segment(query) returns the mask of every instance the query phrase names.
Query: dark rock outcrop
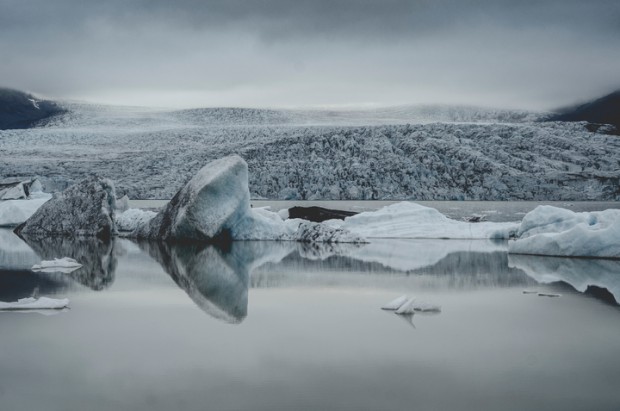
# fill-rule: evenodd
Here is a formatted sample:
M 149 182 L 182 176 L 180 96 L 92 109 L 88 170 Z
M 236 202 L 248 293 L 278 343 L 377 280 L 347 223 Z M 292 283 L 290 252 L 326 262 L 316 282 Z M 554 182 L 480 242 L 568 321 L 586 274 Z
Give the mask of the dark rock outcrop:
M 14 230 L 18 235 L 39 236 L 94 236 L 105 239 L 110 237 L 116 233 L 113 215 L 116 201 L 114 185 L 110 180 L 92 176 L 58 194 L 44 204 L 25 222 Z
M 343 220 L 347 217 L 355 215 L 357 213 L 350 211 L 330 209 L 315 206 L 307 207 L 294 206 L 288 209 L 289 218 L 298 218 L 314 222 L 321 222 L 332 219 L 336 219 Z
M 553 121 L 586 121 L 590 123 L 587 127 L 589 131 L 595 131 L 599 132 L 604 131 L 608 134 L 620 134 L 620 89 L 608 95 L 590 102 L 573 107 L 562 109 L 559 114 L 549 117 L 548 120 Z M 607 124 L 614 126 L 612 128 L 602 126 Z

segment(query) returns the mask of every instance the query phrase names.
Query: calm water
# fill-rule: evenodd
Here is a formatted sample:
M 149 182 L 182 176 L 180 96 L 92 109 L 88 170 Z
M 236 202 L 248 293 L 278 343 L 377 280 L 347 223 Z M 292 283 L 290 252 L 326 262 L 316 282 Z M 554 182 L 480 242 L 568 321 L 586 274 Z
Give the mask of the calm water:
M 477 216 L 483 217 L 485 221 L 500 222 L 520 221 L 525 214 L 540 205 L 550 205 L 569 209 L 576 212 L 597 211 L 608 209 L 620 209 L 620 201 L 578 201 L 574 202 L 560 201 L 521 201 L 517 202 L 503 201 L 416 201 L 416 203 L 429 207 L 435 208 L 443 214 L 451 218 L 460 220 L 468 217 Z M 373 211 L 399 201 L 285 201 L 263 200 L 251 200 L 253 207 L 261 207 L 268 206 L 275 210 L 297 206 L 317 206 L 334 209 L 347 210 L 358 212 Z M 131 207 L 157 209 L 166 204 L 169 200 L 130 200 Z
M 42 295 L 69 297 L 72 309 L 52 314 L 0 312 L 2 331 L 0 355 L 0 402 L 2 410 L 406 410 L 615 410 L 620 409 L 620 307 L 620 261 L 508 256 L 505 242 L 436 240 L 381 240 L 365 246 L 310 246 L 294 243 L 242 242 L 223 250 L 208 246 L 174 246 L 117 239 L 111 243 L 69 240 L 23 241 L 7 230 L 0 230 L 0 300 L 9 301 L 29 295 L 38 286 Z M 381 305 L 405 293 L 442 306 L 442 313 L 404 317 L 380 310 Z M 85 266 L 70 274 L 34 274 L 29 267 L 43 259 L 65 256 L 76 258 Z M 559 293 L 559 299 L 523 294 L 523 289 Z

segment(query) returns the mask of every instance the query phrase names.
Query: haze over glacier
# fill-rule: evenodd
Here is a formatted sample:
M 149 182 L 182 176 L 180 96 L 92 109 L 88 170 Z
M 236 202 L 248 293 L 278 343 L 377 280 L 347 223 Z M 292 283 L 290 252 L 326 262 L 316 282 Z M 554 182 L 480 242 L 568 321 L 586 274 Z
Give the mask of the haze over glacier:
M 169 110 L 70 103 L 60 103 L 66 111 L 28 129 L 0 131 L 0 174 L 8 178 L 40 176 L 47 190 L 62 189 L 93 172 L 116 181 L 118 193 L 136 199 L 171 198 L 175 190 L 209 161 L 231 154 L 239 154 L 248 161 L 250 174 L 250 190 L 254 198 L 294 199 L 537 200 L 620 200 L 620 139 L 616 136 L 588 130 L 586 123 L 540 122 L 547 114 L 524 111 L 494 110 L 449 106 L 405 106 L 393 108 L 360 110 L 280 110 L 224 108 Z

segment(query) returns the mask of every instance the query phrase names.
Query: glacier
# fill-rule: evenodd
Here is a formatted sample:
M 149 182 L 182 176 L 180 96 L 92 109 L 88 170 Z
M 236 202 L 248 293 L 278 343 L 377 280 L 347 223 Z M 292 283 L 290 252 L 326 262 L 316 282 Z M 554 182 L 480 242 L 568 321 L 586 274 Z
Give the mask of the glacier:
M 67 112 L 36 128 L 0 131 L 0 175 L 39 177 L 47 192 L 61 190 L 94 172 L 114 180 L 119 196 L 127 195 L 133 199 L 168 199 L 207 162 L 233 154 L 241 155 L 248 163 L 250 192 L 254 198 L 312 200 L 320 199 L 361 200 L 365 199 L 416 200 L 620 200 L 620 138 L 587 130 L 586 123 L 536 122 L 533 116 L 468 114 L 444 115 L 404 112 L 382 117 L 375 112 L 356 113 L 295 113 L 273 110 L 215 109 L 171 111 L 73 104 L 67 104 Z

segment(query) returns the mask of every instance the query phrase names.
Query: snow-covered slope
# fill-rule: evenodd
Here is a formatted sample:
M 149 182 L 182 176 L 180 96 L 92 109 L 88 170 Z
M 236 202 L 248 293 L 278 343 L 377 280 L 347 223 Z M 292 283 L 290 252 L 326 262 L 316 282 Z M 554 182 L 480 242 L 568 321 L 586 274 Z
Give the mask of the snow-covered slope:
M 46 191 L 63 189 L 94 171 L 115 181 L 119 195 L 128 194 L 130 198 L 171 198 L 176 190 L 209 161 L 232 154 L 239 154 L 248 161 L 250 190 L 253 196 L 274 199 L 363 199 L 468 200 L 620 200 L 620 138 L 588 132 L 584 123 L 535 123 L 536 114 L 449 108 L 396 108 L 381 110 L 338 111 L 226 109 L 204 109 L 172 111 L 137 108 L 105 107 L 71 103 L 67 114 L 52 118 L 43 128 L 0 131 L 0 176 L 40 176 Z

